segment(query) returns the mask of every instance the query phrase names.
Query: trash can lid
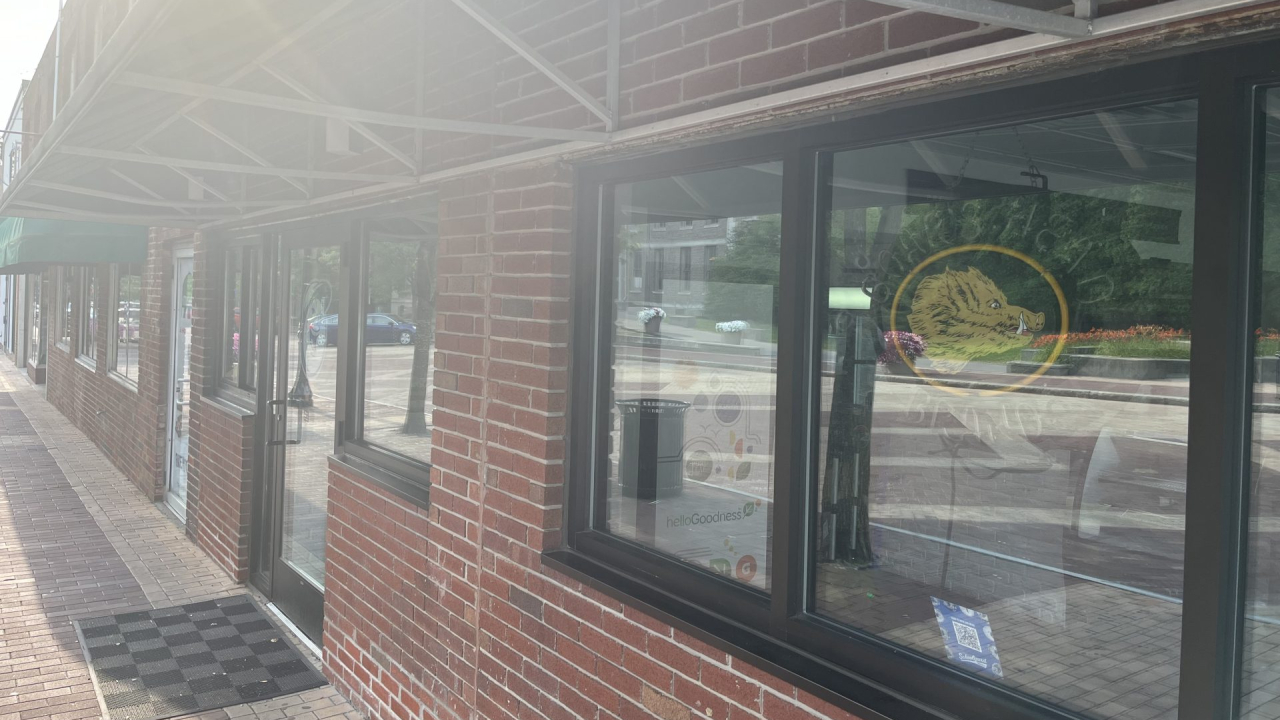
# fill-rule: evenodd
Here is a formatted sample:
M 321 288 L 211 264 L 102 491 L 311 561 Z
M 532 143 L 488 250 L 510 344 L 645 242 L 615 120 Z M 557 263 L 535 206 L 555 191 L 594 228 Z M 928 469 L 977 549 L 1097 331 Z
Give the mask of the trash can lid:
M 672 414 L 682 414 L 690 407 L 690 403 L 674 400 L 655 398 L 638 398 L 640 399 L 620 400 L 616 401 L 617 406 L 625 414 L 649 414 L 653 415 Z

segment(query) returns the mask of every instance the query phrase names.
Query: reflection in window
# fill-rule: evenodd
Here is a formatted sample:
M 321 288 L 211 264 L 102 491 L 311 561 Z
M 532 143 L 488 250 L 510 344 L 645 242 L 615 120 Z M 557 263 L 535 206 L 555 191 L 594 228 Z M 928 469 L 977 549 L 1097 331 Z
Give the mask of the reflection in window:
M 1280 668 L 1280 651 L 1276 639 L 1280 631 L 1280 531 L 1280 419 L 1280 140 L 1280 91 L 1271 89 L 1263 97 L 1267 139 L 1260 180 L 1262 187 L 1261 264 L 1258 304 L 1260 316 L 1256 332 L 1252 426 L 1250 512 L 1249 523 L 1245 634 L 1241 680 L 1241 719 L 1262 720 L 1280 715 L 1280 702 L 1272 682 Z
M 29 321 L 28 334 L 27 363 L 37 368 L 44 367 L 46 360 L 46 349 L 44 341 L 44 320 L 41 301 L 42 289 L 42 274 L 27 274 L 26 279 L 29 302 L 27 313 Z
M 430 461 L 432 416 L 429 391 L 434 385 L 432 359 L 434 338 L 437 235 L 434 218 L 413 216 L 379 221 L 368 226 L 366 317 L 363 335 L 362 441 L 424 463 Z M 337 328 L 324 327 L 325 334 Z
M 73 284 L 73 268 L 59 266 L 57 270 L 57 300 L 55 308 L 57 327 L 57 344 L 69 350 L 72 332 Z
M 261 257 L 261 248 L 254 246 L 231 247 L 225 254 L 225 263 L 221 352 L 222 374 L 224 384 L 246 390 L 255 389 L 259 340 L 258 336 L 260 305 L 258 301 Z
M 818 326 L 825 336 L 820 359 L 820 419 L 813 610 L 821 615 L 1093 717 L 1176 716 L 1182 597 L 1196 107 L 1191 101 L 1104 112 L 839 153 L 828 169 L 829 213 Z
M 243 305 L 242 301 L 243 279 L 242 263 L 246 248 L 235 247 L 226 251 L 223 324 L 224 334 L 222 345 L 222 362 L 223 376 L 233 384 L 238 384 L 240 357 L 240 310 Z
M 115 288 L 114 306 L 116 314 L 115 333 L 112 340 L 113 352 L 113 371 L 125 379 L 136 384 L 138 380 L 138 361 L 141 338 L 141 299 L 142 269 L 140 264 L 118 266 Z
M 637 282 L 627 284 L 625 275 L 615 280 L 630 289 L 612 308 L 612 370 L 609 457 L 605 530 L 758 589 L 770 589 L 769 545 L 774 473 L 776 331 L 781 233 L 782 164 L 766 163 L 615 186 L 613 248 L 605 248 L 602 267 L 615 267 L 614 257 L 632 256 Z M 695 256 L 687 246 L 690 233 L 655 232 L 667 223 L 692 218 L 726 218 L 726 222 L 702 229 L 697 241 L 707 249 Z M 685 292 L 662 294 L 667 279 Z
M 96 343 L 98 323 L 97 288 L 97 274 L 95 266 L 86 266 L 80 270 L 81 277 L 79 303 L 80 307 L 79 330 L 76 349 L 78 356 L 92 361 L 96 359 Z

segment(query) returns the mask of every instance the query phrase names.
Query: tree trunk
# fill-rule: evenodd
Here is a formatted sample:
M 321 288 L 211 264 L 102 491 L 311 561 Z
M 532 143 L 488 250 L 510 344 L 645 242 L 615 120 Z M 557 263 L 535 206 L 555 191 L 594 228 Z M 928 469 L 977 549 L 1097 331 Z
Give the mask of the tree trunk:
M 828 429 L 823 488 L 823 508 L 826 521 L 831 524 L 828 537 L 832 545 L 829 559 L 864 566 L 874 563 L 869 520 L 869 494 L 871 474 L 870 446 L 876 359 L 879 353 L 879 329 L 874 323 L 873 311 L 841 311 L 840 325 L 844 325 L 843 347 L 837 349 L 837 363 Z M 844 211 L 844 262 L 840 272 L 841 284 L 848 287 L 863 287 L 868 275 L 883 274 L 882 256 L 895 237 L 900 215 L 886 209 L 881 215 L 876 233 L 871 243 L 867 243 L 865 210 Z M 860 257 L 871 261 L 862 263 L 863 269 L 853 260 Z
M 435 312 L 436 244 L 435 240 L 424 240 L 419 246 L 413 282 L 413 321 L 417 328 L 413 357 L 408 405 L 402 432 L 406 434 L 423 435 L 431 431 L 426 416 L 426 403 L 429 390 L 428 378 L 434 341 Z

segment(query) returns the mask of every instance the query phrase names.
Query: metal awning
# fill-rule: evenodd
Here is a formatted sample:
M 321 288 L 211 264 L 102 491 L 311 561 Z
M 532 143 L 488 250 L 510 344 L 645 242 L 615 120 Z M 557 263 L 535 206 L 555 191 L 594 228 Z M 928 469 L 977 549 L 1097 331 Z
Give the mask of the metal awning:
M 48 127 L 31 127 L 41 134 L 0 203 L 0 215 L 187 228 L 226 228 L 306 217 L 410 197 L 444 178 L 520 161 L 633 142 L 736 117 L 911 77 L 924 78 L 948 68 L 967 67 L 1197 17 L 1262 4 L 1263 0 L 1171 0 L 1140 9 L 1099 13 L 1095 0 L 883 0 L 887 4 L 1025 30 L 1030 34 L 636 126 L 619 128 L 620 0 L 603 0 L 591 17 L 605 51 L 597 66 L 568 57 L 565 43 L 533 45 L 534 32 L 517 33 L 475 0 L 136 0 Z M 538 110 L 520 107 L 532 87 Z M 458 76 L 459 66 L 491 74 Z
M 277 214 L 306 215 L 309 208 L 415 191 L 431 171 L 459 163 L 454 148 L 465 144 L 478 157 L 527 151 L 562 143 L 598 144 L 607 141 L 616 115 L 619 2 L 609 0 L 608 24 L 612 50 L 600 90 L 589 90 L 472 0 L 226 0 L 137 0 L 47 129 L 22 166 L 11 190 L 0 201 L 2 214 L 178 227 L 205 227 L 243 218 Z M 475 85 L 495 85 L 508 79 L 556 96 L 558 106 L 581 113 L 524 120 L 524 113 L 474 101 Z M 438 75 L 436 68 L 462 55 L 489 74 L 469 83 Z
M 0 219 L 0 274 L 20 274 L 39 271 L 50 265 L 87 265 L 101 263 L 115 263 L 128 264 L 145 262 L 147 255 L 148 228 L 144 227 L 100 223 L 12 218 Z

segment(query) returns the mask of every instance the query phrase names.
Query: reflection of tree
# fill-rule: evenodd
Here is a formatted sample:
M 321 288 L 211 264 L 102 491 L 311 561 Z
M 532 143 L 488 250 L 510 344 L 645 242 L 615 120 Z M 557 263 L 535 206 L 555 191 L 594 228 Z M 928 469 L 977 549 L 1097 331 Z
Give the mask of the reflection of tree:
M 426 418 L 426 404 L 428 392 L 428 373 L 431 361 L 431 349 L 434 337 L 435 307 L 435 265 L 437 242 L 425 241 L 417 244 L 417 254 L 413 282 L 413 322 L 418 329 L 414 347 L 408 406 L 402 431 L 407 434 L 425 434 L 429 432 L 429 425 Z
M 830 559 L 865 565 L 873 562 L 869 519 L 870 461 L 870 432 L 874 396 L 875 364 L 882 342 L 879 331 L 866 311 L 831 309 L 829 318 L 835 344 L 836 364 L 822 485 L 823 533 Z M 830 281 L 832 287 L 859 288 L 872 286 L 875 259 L 887 242 L 893 241 L 891 231 L 897 216 L 893 213 L 876 213 L 876 232 L 869 246 L 867 240 L 867 211 L 859 209 L 835 214 L 842 227 L 833 227 L 829 243 Z
M 368 311 L 399 315 L 399 309 L 393 305 L 407 293 L 411 296 L 411 307 L 408 320 L 417 327 L 415 340 L 406 414 L 401 429 L 404 434 L 421 435 L 429 432 L 426 408 L 429 391 L 428 376 L 431 364 L 435 324 L 436 267 L 437 241 L 427 223 L 411 218 L 396 218 L 385 223 L 375 232 L 378 236 L 395 239 L 377 240 L 371 244 L 369 255 L 368 288 Z
M 777 291 L 781 250 L 781 233 L 780 216 L 771 215 L 758 218 L 740 220 L 735 223 L 729 237 L 727 253 L 713 261 L 709 274 L 710 283 L 706 300 L 705 316 L 716 321 L 744 320 L 771 326 L 777 314 L 780 295 Z M 762 304 L 761 286 L 774 288 L 771 305 Z
M 1177 261 L 1141 257 L 1134 243 L 1178 244 L 1182 211 L 1154 204 L 1150 187 L 1133 186 L 1121 201 L 1070 193 L 1038 193 L 913 205 L 906 207 L 901 235 L 885 269 L 885 281 L 890 292 L 919 262 L 946 248 L 975 243 L 990 244 L 1021 251 L 1040 263 L 1059 280 L 1072 312 L 1072 330 L 1086 331 L 1093 328 L 1122 328 L 1137 324 L 1157 324 L 1190 329 L 1191 256 Z M 972 265 L 994 280 L 1015 304 L 1056 313 L 1057 302 L 1050 287 L 1035 273 L 1030 273 L 1015 260 L 991 253 L 966 255 L 955 260 L 953 270 Z M 909 303 L 911 288 L 903 301 Z

